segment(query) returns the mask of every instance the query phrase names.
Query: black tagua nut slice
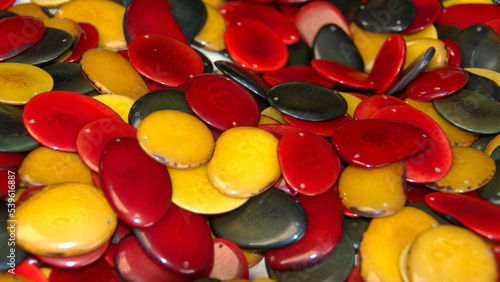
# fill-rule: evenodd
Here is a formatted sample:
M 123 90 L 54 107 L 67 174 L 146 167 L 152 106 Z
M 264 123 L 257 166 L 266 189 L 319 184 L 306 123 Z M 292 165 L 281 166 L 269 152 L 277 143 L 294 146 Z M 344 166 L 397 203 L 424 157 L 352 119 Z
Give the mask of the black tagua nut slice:
M 267 99 L 270 104 L 281 112 L 296 118 L 313 121 L 323 121 L 337 118 L 345 114 L 347 109 L 347 103 L 343 97 L 334 90 L 321 85 L 309 82 L 288 82 L 279 84 L 270 89 L 268 93 Z
M 415 18 L 416 10 L 415 4 L 413 0 L 402 0 L 398 1 L 390 0 L 372 0 L 361 6 L 354 18 L 355 23 L 364 29 L 369 31 L 382 33 L 395 32 L 399 32 L 408 28 Z
M 466 71 L 469 78 L 467 84 L 465 85 L 465 89 L 472 91 L 490 98 L 500 102 L 500 86 L 496 82 L 489 78 Z
M 50 74 L 54 81 L 53 91 L 70 91 L 83 94 L 87 94 L 95 90 L 93 86 L 86 80 L 81 71 L 80 64 L 76 63 L 61 62 L 57 62 L 49 65 L 43 68 L 46 72 Z
M 239 83 L 252 92 L 252 93 L 265 99 L 267 94 L 267 92 L 270 88 L 268 84 L 259 76 L 251 71 L 235 63 L 219 60 L 221 61 L 215 61 L 214 64 L 217 68 L 219 70 L 226 75 Z
M 455 39 L 460 48 L 462 55 L 462 67 L 467 68 L 465 67 L 483 68 L 492 70 L 500 73 L 500 35 L 491 27 L 485 24 L 478 23 L 470 26 L 461 31 L 456 37 Z

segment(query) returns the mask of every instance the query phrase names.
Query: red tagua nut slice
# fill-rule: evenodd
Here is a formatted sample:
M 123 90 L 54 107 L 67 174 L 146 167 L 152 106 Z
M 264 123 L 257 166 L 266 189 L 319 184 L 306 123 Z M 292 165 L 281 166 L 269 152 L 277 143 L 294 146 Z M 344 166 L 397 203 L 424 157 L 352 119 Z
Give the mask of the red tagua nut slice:
M 332 82 L 349 88 L 371 90 L 377 88 L 377 85 L 373 79 L 369 76 L 363 72 L 351 67 L 337 62 L 324 59 L 312 59 L 311 64 L 312 68 L 322 77 L 327 80 Z
M 0 19 L 0 34 L 3 38 L 0 42 L 0 61 L 3 61 L 23 52 L 27 50 L 41 39 L 45 33 L 46 27 L 42 21 L 34 17 L 17 15 Z
M 354 165 L 362 167 L 380 167 L 408 157 L 420 152 L 428 147 L 430 140 L 427 132 L 418 127 L 408 123 L 375 119 L 366 119 L 350 122 L 338 128 L 333 135 L 332 142 L 334 147 L 344 160 Z
M 430 138 L 430 144 L 425 150 L 403 161 L 406 167 L 406 177 L 407 181 L 421 183 L 433 182 L 438 180 L 445 176 L 450 169 L 452 164 L 452 152 L 450 143 L 447 137 L 441 128 L 431 117 L 420 111 L 411 107 L 405 106 L 391 106 L 380 109 L 370 117 L 373 119 L 381 119 L 404 122 L 418 126 L 427 132 Z
M 361 101 L 356 108 L 354 114 L 354 119 L 358 120 L 363 119 L 367 119 L 371 117 L 374 113 L 381 109 L 385 107 L 398 105 L 399 106 L 406 106 L 410 107 L 409 105 L 400 99 L 393 96 L 383 94 L 379 95 L 370 96 Z
M 331 120 L 323 121 L 310 121 L 299 119 L 282 113 L 283 120 L 288 124 L 301 129 L 308 130 L 317 134 L 324 137 L 331 137 L 337 128 L 344 124 L 345 124 L 353 120 L 347 113 L 342 116 Z
M 463 88 L 468 83 L 468 76 L 466 71 L 459 67 L 447 66 L 443 66 L 426 71 L 421 74 L 406 87 L 405 92 L 406 97 L 417 100 L 422 100 L 424 101 L 438 99 L 452 94 Z

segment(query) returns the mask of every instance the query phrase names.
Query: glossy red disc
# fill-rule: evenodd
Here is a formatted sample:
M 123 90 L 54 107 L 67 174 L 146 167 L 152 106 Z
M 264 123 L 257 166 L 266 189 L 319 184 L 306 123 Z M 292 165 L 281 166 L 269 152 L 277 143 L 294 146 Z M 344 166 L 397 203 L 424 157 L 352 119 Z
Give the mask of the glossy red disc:
M 89 50 L 97 47 L 99 39 L 99 34 L 96 28 L 92 25 L 88 23 L 82 23 L 78 23 L 81 29 L 81 34 L 75 46 L 73 51 L 70 56 L 65 62 L 79 62 L 83 53 Z
M 454 5 L 443 9 L 439 17 L 435 23 L 438 26 L 447 25 L 451 25 L 463 29 L 471 25 L 478 23 L 485 23 L 492 20 L 498 19 L 500 12 L 500 5 L 496 4 L 478 4 L 471 3 L 467 4 Z
M 310 66 L 306 65 L 298 65 L 294 66 L 286 67 L 273 71 L 265 72 L 262 77 L 269 85 L 273 86 L 284 82 L 293 81 L 304 81 L 313 82 L 331 88 L 335 85 L 331 82 L 324 79 L 315 72 Z
M 292 189 L 296 190 L 299 194 L 311 196 L 319 195 L 331 189 L 337 180 L 340 173 L 340 161 L 329 143 L 322 137 L 314 133 L 304 130 L 283 135 L 278 144 L 278 158 L 281 168 L 283 176 Z
M 425 101 L 432 100 L 448 96 L 463 88 L 467 84 L 468 78 L 466 71 L 459 67 L 444 66 L 442 67 L 436 68 L 423 72 L 406 87 L 405 92 L 406 97 L 416 100 L 421 100 Z
M 458 194 L 439 192 L 429 193 L 425 198 L 425 202 L 432 210 L 449 216 L 474 232 L 484 237 L 497 243 L 500 242 L 500 221 L 498 220 L 500 217 L 500 207 L 488 201 L 481 199 Z
M 378 86 L 375 90 L 376 94 L 384 93 L 396 80 L 400 73 L 404 63 L 406 55 L 406 44 L 404 38 L 398 34 L 394 34 L 388 38 L 382 46 L 375 60 L 370 76 L 377 84 Z
M 288 115 L 283 114 L 282 117 L 285 122 L 290 125 L 303 129 L 308 130 L 317 134 L 324 137 L 331 137 L 337 128 L 342 125 L 353 120 L 348 114 L 344 114 L 344 115 L 338 118 L 330 120 L 324 121 L 311 121 L 303 120 L 292 117 Z
M 339 84 L 349 88 L 360 89 L 376 89 L 377 85 L 373 79 L 365 73 L 351 67 L 332 61 L 324 59 L 312 59 L 311 64 L 312 68 L 322 77 L 336 84 Z
M 236 126 L 257 126 L 260 118 L 260 111 L 256 100 L 248 90 L 239 84 L 225 76 L 214 74 L 201 74 L 190 80 L 186 86 L 186 100 L 189 106 L 198 117 L 208 124 L 218 129 L 223 131 Z
M 495 30 L 496 30 L 496 32 L 500 34 L 500 18 L 496 18 L 498 19 L 491 20 L 486 22 L 485 24 L 491 27 Z
M 9 169 L 13 170 L 18 169 L 20 165 L 26 154 L 20 153 L 4 152 L 0 152 L 0 170 L 5 170 Z
M 343 206 L 337 193 L 332 189 L 320 195 L 312 197 L 298 195 L 296 198 L 305 210 L 307 216 L 308 224 L 306 231 L 303 237 L 295 243 L 289 246 L 280 249 L 272 250 L 266 252 L 266 262 L 275 269 L 282 270 L 287 270 L 301 268 L 315 263 L 325 257 L 332 251 L 339 241 L 342 234 L 342 212 Z
M 115 138 L 124 137 L 136 138 L 136 128 L 135 128 L 121 119 L 106 118 L 93 121 L 84 126 L 79 133 L 76 141 L 78 154 L 86 165 L 94 171 L 98 172 L 101 155 L 106 145 Z
M 404 34 L 414 33 L 424 29 L 435 22 L 435 21 L 439 16 L 441 12 L 441 6 L 439 0 L 413 0 L 416 9 L 415 13 L 415 17 L 411 24 L 406 29 L 401 32 Z
M 393 96 L 385 95 L 374 95 L 367 98 L 360 102 L 356 108 L 354 114 L 354 119 L 358 120 L 363 119 L 367 119 L 371 117 L 374 113 L 381 109 L 385 107 L 397 105 L 402 106 L 410 106 L 400 99 Z
M 23 52 L 27 50 L 41 39 L 45 32 L 46 27 L 42 21 L 34 17 L 17 15 L 0 19 L 0 34 L 3 38 L 0 42 L 0 61 L 3 61 Z
M 424 203 L 425 201 L 425 196 L 428 194 L 435 192 L 435 190 L 432 190 L 424 185 L 424 184 L 411 183 L 407 183 L 407 201 L 411 203 Z
M 4 0 L 0 1 L 0 9 L 2 10 L 6 10 L 12 6 L 15 2 L 15 0 Z
M 165 214 L 171 202 L 172 191 L 170 177 L 166 167 L 153 159 L 142 150 L 137 140 L 130 138 L 118 138 L 108 143 L 102 154 L 100 165 L 101 184 L 108 200 L 120 218 L 127 224 L 134 227 L 146 227 L 151 226 L 160 220 Z
M 460 67 L 462 63 L 462 57 L 460 48 L 458 44 L 454 41 L 450 39 L 441 39 L 441 40 L 445 45 L 448 55 L 448 61 L 447 65 L 453 67 Z
M 288 50 L 281 38 L 276 32 L 262 22 L 251 19 L 242 19 L 233 23 L 227 27 L 225 35 L 225 41 L 228 53 L 235 61 L 252 70 L 258 72 L 263 72 L 275 70 L 285 66 L 288 59 Z
M 361 167 L 378 167 L 390 164 L 397 161 L 408 157 L 424 150 L 429 144 L 429 138 L 427 132 L 420 128 L 409 123 L 399 122 L 377 119 L 363 119 L 350 122 L 338 128 L 332 136 L 332 142 L 333 146 L 345 161 L 351 164 Z
M 24 108 L 23 117 L 23 121 L 28 131 L 33 138 L 44 146 L 57 150 L 73 152 L 77 152 L 76 140 L 81 129 L 87 124 L 95 120 L 105 118 L 115 118 L 120 119 L 120 116 L 113 110 L 104 104 L 90 97 L 77 93 L 65 91 L 50 91 L 38 95 L 31 98 Z
M 186 282 L 193 281 L 193 277 L 177 274 L 163 267 L 149 256 L 141 246 L 135 236 L 128 236 L 118 243 L 115 252 L 115 256 L 116 268 L 125 281 L 165 281 Z
M 231 241 L 223 238 L 214 238 L 213 242 L 214 244 L 214 260 L 213 267 L 208 277 L 218 279 L 222 281 L 226 281 L 236 279 L 249 279 L 249 269 L 248 262 L 241 248 Z
M 99 260 L 91 264 L 84 267 L 74 269 L 54 268 L 50 271 L 49 280 L 51 282 L 83 281 L 106 282 L 116 281 L 117 282 L 121 280 L 117 272 L 103 259 L 99 259 Z
M 204 69 L 203 61 L 196 51 L 187 45 L 175 39 L 161 35 L 153 34 L 148 35 L 143 35 L 135 37 L 129 44 L 128 48 L 130 61 L 137 71 L 146 77 L 156 82 L 169 86 L 175 87 L 187 81 L 194 76 L 203 73 Z
M 421 128 L 427 132 L 430 139 L 430 144 L 425 150 L 405 160 L 404 163 L 406 167 L 406 179 L 411 182 L 423 183 L 434 182 L 444 177 L 451 168 L 452 160 L 452 154 L 450 142 L 440 126 L 430 117 L 424 113 L 418 110 L 408 106 L 390 106 L 381 109 L 370 117 L 374 119 L 384 119 L 409 123 Z
M 104 255 L 110 244 L 109 239 L 105 244 L 98 248 L 88 253 L 83 254 L 75 256 L 63 257 L 38 256 L 37 255 L 37 259 L 41 262 L 49 265 L 54 267 L 65 268 L 78 268 L 86 266 L 96 261 Z
M 192 213 L 182 209 L 172 203 L 164 217 L 158 222 L 152 226 L 140 229 L 135 229 L 135 233 L 141 244 L 148 254 L 156 261 L 171 271 L 179 274 L 188 275 L 198 274 L 206 270 L 211 264 L 213 256 L 213 241 L 210 229 L 206 220 L 202 215 Z

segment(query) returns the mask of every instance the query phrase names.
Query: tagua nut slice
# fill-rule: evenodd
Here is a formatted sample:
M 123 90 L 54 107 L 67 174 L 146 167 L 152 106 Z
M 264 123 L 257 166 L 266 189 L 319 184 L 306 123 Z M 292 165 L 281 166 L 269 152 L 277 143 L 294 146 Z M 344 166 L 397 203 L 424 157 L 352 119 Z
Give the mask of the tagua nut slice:
M 117 94 L 124 95 L 136 100 L 149 92 L 149 90 L 140 74 L 126 58 L 115 52 L 103 49 L 92 49 L 87 51 L 83 54 L 80 62 L 83 73 L 89 82 L 102 94 Z
M 152 113 L 145 117 L 137 129 L 137 137 L 141 146 L 145 151 L 149 155 L 158 161 L 169 166 L 179 168 L 184 168 L 197 167 L 208 162 L 212 156 L 215 145 L 214 136 L 208 127 L 199 119 L 189 114 L 174 110 L 161 110 Z
M 40 93 L 52 90 L 54 83 L 53 78 L 44 70 L 38 67 L 26 64 L 18 63 L 9 63 L 5 62 L 0 64 L 0 102 L 12 105 L 22 105 L 27 103 L 31 98 Z
M 486 242 L 472 232 L 462 227 L 450 225 L 442 225 L 426 230 L 416 237 L 410 248 L 406 264 L 408 278 L 412 281 L 449 281 L 451 280 L 460 282 L 473 281 L 497 281 L 498 273 L 495 257 Z
M 131 109 L 135 102 L 132 98 L 122 95 L 118 94 L 105 94 L 101 95 L 97 95 L 92 97 L 97 100 L 106 105 L 112 109 L 121 117 L 124 122 L 129 122 L 129 113 Z
M 402 106 L 407 106 L 407 104 L 400 99 L 393 96 L 383 94 L 379 95 L 370 96 L 365 99 L 359 103 L 355 110 L 353 118 L 357 120 L 370 118 L 374 113 L 381 109 L 385 107 L 397 105 Z
M 104 244 L 111 238 L 117 224 L 117 218 L 101 190 L 89 184 L 71 183 L 47 185 L 20 204 L 16 209 L 17 229 L 16 242 L 25 250 L 35 255 L 58 256 L 71 256 L 86 253 L 96 249 Z
M 369 76 L 363 72 L 349 66 L 345 65 L 332 61 L 324 59 L 314 59 L 311 61 L 311 65 L 316 72 L 322 77 L 332 82 L 349 88 L 369 90 L 376 89 L 377 85 L 373 79 Z
M 467 84 L 468 78 L 466 71 L 459 67 L 443 66 L 426 71 L 422 73 L 416 78 L 406 87 L 405 92 L 406 97 L 418 100 L 432 100 L 444 97 L 454 93 L 463 88 Z
M 361 274 L 365 281 L 403 281 L 398 265 L 401 254 L 406 246 L 418 235 L 422 232 L 438 225 L 438 222 L 431 216 L 425 212 L 416 208 L 410 207 L 403 207 L 399 212 L 393 215 L 386 217 L 372 219 L 363 235 L 360 245 L 361 267 Z
M 210 181 L 218 190 L 227 195 L 235 197 L 244 198 L 256 195 L 266 190 L 272 186 L 281 175 L 281 171 L 277 154 L 278 140 L 274 135 L 262 129 L 253 127 L 235 127 L 225 131 L 218 139 L 216 143 L 214 155 L 208 164 L 207 170 Z
M 350 122 L 341 126 L 335 131 L 332 137 L 332 142 L 334 147 L 344 160 L 354 165 L 365 167 L 380 167 L 408 157 L 424 150 L 430 143 L 428 133 L 422 129 L 414 125 L 402 122 L 398 122 L 378 119 L 366 119 Z
M 463 193 L 472 191 L 478 189 L 483 186 L 491 180 L 495 174 L 496 168 L 494 160 L 483 152 L 475 148 L 460 146 L 452 146 L 453 156 L 453 160 L 451 168 L 447 174 L 441 179 L 432 183 L 427 183 L 426 186 L 434 190 L 455 193 Z
M 406 201 L 406 189 L 404 180 L 405 172 L 405 165 L 401 162 L 395 162 L 388 165 L 376 168 L 363 168 L 350 165 L 344 169 L 339 178 L 338 184 L 339 194 L 345 207 L 361 215 L 369 217 L 381 217 L 390 215 L 399 211 L 404 205 Z
M 205 49 L 211 51 L 222 51 L 226 48 L 224 40 L 224 34 L 226 30 L 227 26 L 222 16 L 215 7 L 204 3 L 207 13 L 207 18 L 205 23 L 203 27 L 194 38 L 194 42 L 201 46 Z
M 112 1 L 90 0 L 84 1 L 71 1 L 60 6 L 55 13 L 55 17 L 69 18 L 79 23 L 87 23 L 95 26 L 99 34 L 99 47 L 114 50 L 118 50 L 127 46 L 124 34 L 123 25 L 123 21 L 126 8 L 124 6 Z
M 0 61 L 2 61 L 12 57 L 25 51 L 35 44 L 42 38 L 46 28 L 42 21 L 36 18 L 29 16 L 21 16 L 17 15 L 0 19 L 0 33 L 6 38 L 0 42 Z
M 108 240 L 101 246 L 94 250 L 87 253 L 82 254 L 74 256 L 40 256 L 36 256 L 36 259 L 43 263 L 53 267 L 68 269 L 80 268 L 88 265 L 96 261 L 100 258 L 103 257 L 109 247 L 111 240 Z

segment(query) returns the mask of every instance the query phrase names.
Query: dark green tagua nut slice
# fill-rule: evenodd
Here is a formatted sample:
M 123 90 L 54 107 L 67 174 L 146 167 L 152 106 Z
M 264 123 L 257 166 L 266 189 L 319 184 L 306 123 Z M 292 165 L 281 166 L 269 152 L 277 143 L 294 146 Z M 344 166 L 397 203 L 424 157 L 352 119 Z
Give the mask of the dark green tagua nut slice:
M 95 90 L 94 88 L 85 78 L 78 63 L 61 62 L 57 62 L 42 68 L 51 75 L 54 81 L 53 91 L 70 91 L 83 94 L 87 94 Z
M 281 112 L 299 119 L 313 121 L 323 121 L 337 118 L 345 114 L 347 109 L 347 103 L 343 97 L 334 90 L 318 84 L 309 82 L 294 82 L 282 83 L 272 87 L 268 93 L 267 100 L 271 105 Z
M 0 152 L 24 152 L 32 150 L 40 146 L 41 145 L 30 136 L 25 127 L 22 120 L 22 110 L 16 107 L 8 105 L 0 105 Z
M 454 94 L 440 99 L 434 100 L 433 105 L 441 116 L 451 123 L 460 128 L 474 133 L 483 134 L 495 134 L 500 132 L 500 104 L 494 100 L 472 91 L 462 89 Z

